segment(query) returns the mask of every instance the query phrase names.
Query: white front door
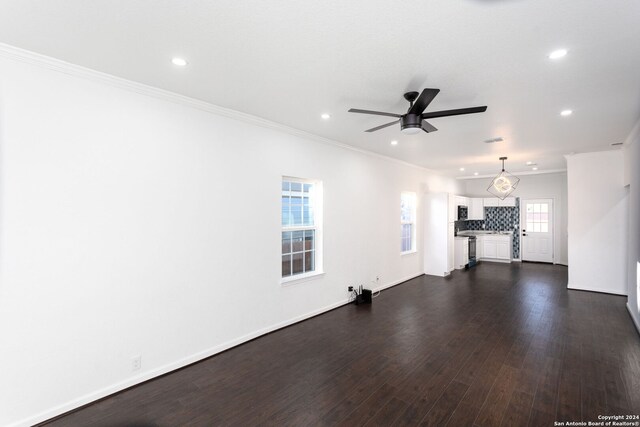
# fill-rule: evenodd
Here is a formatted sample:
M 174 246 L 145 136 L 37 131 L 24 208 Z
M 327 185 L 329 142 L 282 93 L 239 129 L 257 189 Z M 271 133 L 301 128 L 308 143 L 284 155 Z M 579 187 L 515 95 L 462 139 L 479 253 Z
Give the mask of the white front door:
M 527 199 L 523 201 L 521 218 L 522 230 L 522 252 L 521 259 L 525 261 L 548 262 L 553 263 L 553 199 Z

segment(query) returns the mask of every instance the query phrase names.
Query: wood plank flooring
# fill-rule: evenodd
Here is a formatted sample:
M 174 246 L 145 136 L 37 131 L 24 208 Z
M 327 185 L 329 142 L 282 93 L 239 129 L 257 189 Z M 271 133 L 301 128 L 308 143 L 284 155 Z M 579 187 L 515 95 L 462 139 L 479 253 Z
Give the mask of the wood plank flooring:
M 457 271 L 448 278 L 423 276 L 382 292 L 371 306 L 346 306 L 260 338 L 186 368 L 125 391 L 48 423 L 52 426 L 247 426 L 259 425 L 298 426 L 326 425 L 351 426 L 552 426 L 554 421 L 596 421 L 598 415 L 640 414 L 640 339 L 625 308 L 626 297 L 567 290 L 567 267 L 528 263 L 494 264 L 484 262 L 469 271 Z

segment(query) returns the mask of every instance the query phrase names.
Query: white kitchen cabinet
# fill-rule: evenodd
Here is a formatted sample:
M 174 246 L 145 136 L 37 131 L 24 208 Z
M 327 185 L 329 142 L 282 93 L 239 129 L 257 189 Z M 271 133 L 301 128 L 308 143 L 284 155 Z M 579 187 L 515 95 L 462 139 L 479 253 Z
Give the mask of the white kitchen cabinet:
M 512 258 L 512 241 L 510 235 L 479 235 L 477 238 L 477 259 L 488 261 L 511 262 Z
M 516 205 L 515 197 L 508 197 L 503 200 L 498 199 L 500 198 L 495 197 L 493 198 L 484 198 L 484 206 L 487 207 L 515 207 Z
M 426 193 L 424 196 L 424 220 L 423 233 L 424 243 L 423 247 L 424 265 L 424 272 L 429 275 L 444 276 L 448 275 L 454 268 L 454 221 L 455 195 L 446 193 Z
M 469 251 L 468 253 L 469 245 L 469 241 L 468 237 L 455 237 L 454 250 L 454 265 L 455 269 L 460 269 L 465 268 L 469 261 Z
M 459 206 L 468 206 L 469 202 L 469 198 L 462 196 L 455 196 L 456 203 L 456 207 Z
M 514 207 L 516 206 L 516 202 L 515 197 L 508 197 L 503 200 L 499 200 L 499 206 L 504 207 Z
M 483 259 L 489 258 L 493 259 L 497 258 L 497 245 L 495 240 L 482 236 L 479 240 L 482 242 L 483 254 Z
M 506 260 L 511 258 L 511 240 L 502 238 L 496 240 L 497 252 L 497 258 L 499 259 Z
M 484 198 L 469 198 L 468 220 L 485 220 L 484 211 Z

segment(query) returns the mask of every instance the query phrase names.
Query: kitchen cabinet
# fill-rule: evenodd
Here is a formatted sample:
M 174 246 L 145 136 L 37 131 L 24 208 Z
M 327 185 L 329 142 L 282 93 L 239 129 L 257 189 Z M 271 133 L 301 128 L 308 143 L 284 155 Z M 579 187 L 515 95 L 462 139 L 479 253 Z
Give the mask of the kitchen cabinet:
M 503 200 L 499 200 L 499 206 L 504 207 L 514 207 L 516 206 L 516 202 L 515 197 L 508 197 Z
M 511 260 L 511 239 L 501 238 L 503 239 L 497 239 L 496 242 L 497 250 L 497 254 L 496 258 L 504 260 Z
M 456 206 L 468 206 L 469 204 L 469 198 L 462 196 L 455 196 L 456 203 L 455 201 Z
M 477 235 L 477 258 L 481 260 L 490 261 L 507 262 L 511 262 L 512 258 L 512 235 Z
M 469 201 L 468 216 L 467 220 L 485 220 L 484 211 L 484 198 L 470 198 Z
M 484 207 L 515 207 L 516 205 L 515 197 L 508 197 L 503 200 L 498 199 L 500 198 L 495 197 L 493 198 L 485 198 L 483 199 L 484 203 Z
M 458 209 L 455 204 L 455 195 L 447 193 L 426 193 L 424 196 L 423 248 L 424 264 L 424 272 L 429 275 L 444 276 L 448 275 L 454 268 L 454 211 Z
M 454 248 L 454 269 L 460 269 L 465 268 L 469 261 L 469 251 L 468 253 L 469 245 L 469 241 L 468 237 L 459 237 L 455 237 Z

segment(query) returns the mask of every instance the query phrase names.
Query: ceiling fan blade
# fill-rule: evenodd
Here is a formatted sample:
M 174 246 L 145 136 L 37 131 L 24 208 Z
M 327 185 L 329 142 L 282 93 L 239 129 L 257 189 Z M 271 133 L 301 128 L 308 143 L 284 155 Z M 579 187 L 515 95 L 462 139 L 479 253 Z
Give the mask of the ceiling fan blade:
M 378 115 L 393 117 L 399 118 L 402 116 L 399 114 L 391 113 L 374 111 L 358 109 L 353 109 L 353 108 L 348 110 L 348 112 L 365 114 Z
M 434 112 L 423 113 L 422 116 L 423 119 L 429 119 L 443 117 L 459 115 L 476 113 L 485 112 L 488 106 L 482 106 L 480 107 L 474 107 L 459 109 L 438 111 Z
M 430 133 L 438 130 L 438 129 L 426 121 L 423 121 L 422 124 L 422 130 L 426 132 L 426 133 Z
M 440 90 L 439 89 L 435 89 L 425 88 L 416 100 L 408 111 L 409 114 L 421 114 L 433 100 Z
M 366 130 L 364 131 L 367 132 L 372 132 L 388 127 L 393 125 L 399 123 L 400 120 L 396 120 L 389 123 L 382 125 Z

